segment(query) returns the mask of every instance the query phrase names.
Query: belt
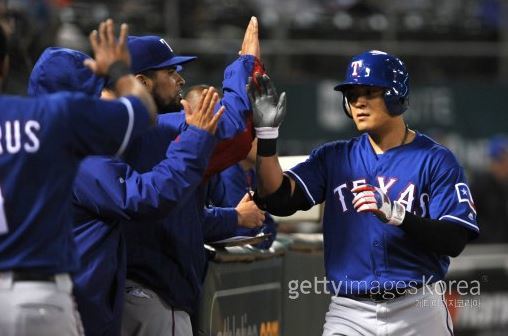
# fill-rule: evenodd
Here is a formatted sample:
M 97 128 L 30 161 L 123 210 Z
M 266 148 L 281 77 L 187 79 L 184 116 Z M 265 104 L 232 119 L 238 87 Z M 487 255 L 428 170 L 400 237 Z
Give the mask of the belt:
M 14 282 L 19 281 L 39 281 L 54 282 L 55 280 L 55 275 L 53 274 L 49 274 L 40 272 L 23 270 L 16 270 L 12 272 L 13 278 L 12 278 Z
M 417 289 L 421 288 L 423 286 L 420 284 L 416 286 L 403 289 L 404 288 L 397 288 L 390 290 L 376 290 L 372 289 L 370 293 L 361 293 L 350 295 L 338 295 L 345 297 L 358 300 L 367 300 L 371 301 L 375 303 L 381 303 L 393 300 L 394 299 L 411 294 L 415 294 Z

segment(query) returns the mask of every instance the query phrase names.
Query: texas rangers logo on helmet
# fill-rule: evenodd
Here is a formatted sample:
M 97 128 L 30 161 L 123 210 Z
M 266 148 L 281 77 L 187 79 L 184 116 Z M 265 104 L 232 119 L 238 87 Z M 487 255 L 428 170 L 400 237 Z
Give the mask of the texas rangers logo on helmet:
M 358 60 L 360 61 L 353 61 L 351 64 L 351 65 L 353 69 L 352 76 L 358 76 L 358 72 L 357 71 L 360 66 L 361 68 L 363 64 L 363 60 Z

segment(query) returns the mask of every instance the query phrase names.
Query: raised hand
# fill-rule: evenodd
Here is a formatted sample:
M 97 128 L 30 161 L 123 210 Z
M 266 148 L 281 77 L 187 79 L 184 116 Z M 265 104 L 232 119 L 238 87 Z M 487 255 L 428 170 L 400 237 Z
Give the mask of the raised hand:
M 396 201 L 392 202 L 386 194 L 381 189 L 370 185 L 366 184 L 355 187 L 351 191 L 356 194 L 352 202 L 357 212 L 370 212 L 375 214 L 379 219 L 385 223 L 396 225 L 400 225 L 405 217 L 405 207 L 400 203 Z
M 260 59 L 260 47 L 258 35 L 258 23 L 257 18 L 253 16 L 250 20 L 244 35 L 244 37 L 241 50 L 239 51 L 239 55 L 253 55 Z
M 284 91 L 280 96 L 278 96 L 275 88 L 272 83 L 270 78 L 265 74 L 262 76 L 256 72 L 256 79 L 260 86 L 257 86 L 253 78 L 249 78 L 249 82 L 247 86 L 248 95 L 253 109 L 253 121 L 257 137 L 261 139 L 272 139 L 278 137 L 278 128 L 281 124 L 286 114 L 286 95 Z
M 127 67 L 130 67 L 131 61 L 130 54 L 126 42 L 128 34 L 128 28 L 127 24 L 122 24 L 118 40 L 115 37 L 113 20 L 109 19 L 100 23 L 98 30 L 94 30 L 89 36 L 90 43 L 94 53 L 94 59 L 89 59 L 85 61 L 85 65 L 91 69 L 96 75 L 104 76 L 108 74 L 108 70 L 112 64 L 118 61 L 121 61 L 125 63 Z
M 197 104 L 196 111 L 193 111 L 189 103 L 185 99 L 181 100 L 181 104 L 183 105 L 186 116 L 186 120 L 187 124 L 192 125 L 213 134 L 216 132 L 218 123 L 226 108 L 223 105 L 214 115 L 214 108 L 220 97 L 213 87 L 211 87 L 202 91 L 200 102 Z
M 249 228 L 256 228 L 262 226 L 263 222 L 265 219 L 265 215 L 264 211 L 260 210 L 252 199 L 249 193 L 246 193 L 245 195 L 235 208 L 237 212 L 238 216 L 238 225 L 242 227 Z

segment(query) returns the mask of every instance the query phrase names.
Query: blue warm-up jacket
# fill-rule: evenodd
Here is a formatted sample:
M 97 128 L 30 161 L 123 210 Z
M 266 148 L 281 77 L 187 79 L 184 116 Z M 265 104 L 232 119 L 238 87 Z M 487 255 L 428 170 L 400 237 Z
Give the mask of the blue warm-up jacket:
M 195 265 L 187 260 L 199 260 L 203 249 L 203 241 L 198 245 L 192 238 L 201 235 L 202 229 L 194 226 L 187 228 L 187 220 L 191 221 L 194 216 L 201 220 L 203 216 L 203 206 L 194 212 L 190 206 L 196 202 L 196 196 L 203 193 L 185 186 L 186 173 L 177 176 L 175 186 L 180 192 L 174 194 L 176 203 L 161 199 L 144 184 L 148 181 L 139 178 L 140 174 L 151 172 L 153 167 L 166 158 L 169 145 L 194 146 L 194 153 L 204 146 L 208 146 L 202 138 L 195 136 L 193 144 L 188 144 L 184 131 L 187 127 L 183 112 L 159 115 L 157 127 L 140 137 L 129 147 L 124 159 L 130 166 L 116 159 L 96 158 L 81 167 L 82 177 L 78 176 L 74 190 L 76 211 L 74 232 L 82 262 L 81 270 L 74 275 L 75 292 L 87 335 L 119 335 L 126 265 L 128 259 L 129 273 L 133 278 L 154 288 L 165 301 L 177 303 L 180 308 L 195 305 L 194 287 L 200 293 L 201 279 L 180 277 L 180 283 L 170 282 L 166 274 L 160 275 L 156 272 L 164 270 L 169 274 L 179 271 L 180 265 L 194 269 Z M 244 87 L 253 68 L 254 56 L 241 56 L 226 69 L 223 84 L 224 98 L 220 101 L 227 109 L 221 120 L 215 138 L 228 139 L 245 129 L 245 118 L 250 108 Z M 194 246 L 191 253 L 180 259 L 178 253 L 170 253 L 179 248 L 181 242 Z M 202 167 L 207 165 L 212 148 L 203 149 L 195 163 Z M 181 241 L 171 246 L 166 245 L 167 237 L 173 236 L 172 228 Z M 133 180 L 131 189 L 122 189 L 113 181 L 128 181 Z M 172 300 L 168 299 L 173 290 L 192 294 Z M 120 223 L 124 224 L 129 258 L 125 259 L 125 243 Z M 164 283 L 171 284 L 171 289 L 159 290 L 158 286 L 151 286 L 152 282 L 158 284 Z M 135 267 L 140 257 L 147 270 Z M 179 216 L 183 210 L 193 213 L 181 220 Z M 174 266 L 169 260 L 178 260 L 178 266 Z M 197 268 L 201 270 L 201 263 L 197 262 Z M 145 277 L 150 281 L 143 281 Z
M 155 220 L 163 217 L 180 204 L 185 197 L 193 192 L 200 183 L 216 139 L 206 132 L 190 126 L 168 149 L 166 158 L 156 165 L 151 171 L 141 174 L 120 160 L 108 157 L 89 157 L 83 161 L 73 187 L 75 211 L 75 220 L 74 233 L 80 257 L 81 267 L 73 276 L 75 284 L 74 291 L 87 335 L 119 335 L 126 267 L 125 252 L 125 243 L 118 225 L 120 219 L 129 220 L 139 218 Z

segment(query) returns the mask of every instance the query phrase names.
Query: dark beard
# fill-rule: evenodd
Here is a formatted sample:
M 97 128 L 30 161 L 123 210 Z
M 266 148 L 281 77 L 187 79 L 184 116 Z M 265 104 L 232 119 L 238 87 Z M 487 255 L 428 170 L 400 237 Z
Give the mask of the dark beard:
M 183 109 L 183 105 L 178 101 L 178 102 L 165 103 L 161 101 L 158 97 L 154 97 L 155 102 L 157 107 L 157 113 L 160 114 L 170 113 L 175 112 L 179 112 Z

